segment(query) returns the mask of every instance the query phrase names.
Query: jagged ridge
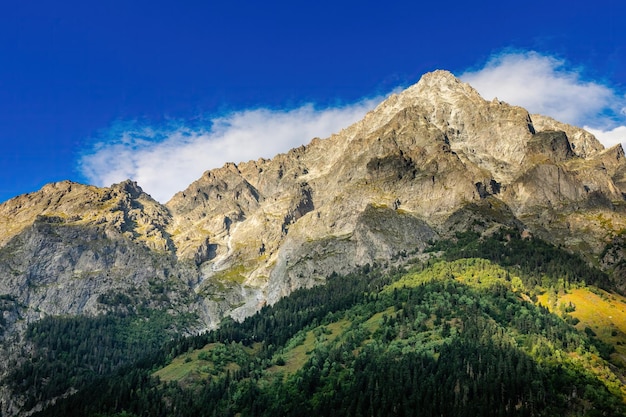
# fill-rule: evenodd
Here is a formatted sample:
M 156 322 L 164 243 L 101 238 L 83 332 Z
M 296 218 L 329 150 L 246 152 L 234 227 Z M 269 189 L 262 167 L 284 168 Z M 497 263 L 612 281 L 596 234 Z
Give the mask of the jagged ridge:
M 390 262 L 400 253 L 420 251 L 431 241 L 468 229 L 488 233 L 502 226 L 518 228 L 601 262 L 608 271 L 625 257 L 618 240 L 626 226 L 623 191 L 626 186 L 626 166 L 621 145 L 607 150 L 589 133 L 496 100 L 488 101 L 448 72 L 436 70 L 402 93 L 389 97 L 362 120 L 327 139 L 314 139 L 311 143 L 272 158 L 233 164 L 208 172 L 162 206 L 129 181 L 105 189 L 68 182 L 47 185 L 37 192 L 17 197 L 0 205 L 0 293 L 14 296 L 24 309 L 9 314 L 8 333 L 23 329 L 27 323 L 47 314 L 99 314 L 107 310 L 97 298 L 109 291 L 136 291 L 150 298 L 150 282 L 170 283 L 169 300 L 159 304 L 173 310 L 192 312 L 199 320 L 196 330 L 214 327 L 226 313 L 240 319 L 298 288 L 320 284 L 330 272 L 347 272 L 359 265 Z

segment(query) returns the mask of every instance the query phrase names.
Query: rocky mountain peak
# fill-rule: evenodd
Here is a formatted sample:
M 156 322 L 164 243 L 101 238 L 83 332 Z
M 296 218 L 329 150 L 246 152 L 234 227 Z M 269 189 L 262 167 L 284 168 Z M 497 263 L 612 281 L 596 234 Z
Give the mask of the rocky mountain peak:
M 580 205 L 591 197 L 596 207 L 599 201 L 592 192 L 605 194 L 604 207 L 609 208 L 612 200 L 621 199 L 616 183 L 623 162 L 611 162 L 611 170 L 601 171 L 593 167 L 620 159 L 607 156 L 599 142 L 588 132 L 538 116 L 530 116 L 526 110 L 495 99 L 487 101 L 473 88 L 446 71 L 434 71 L 401 93 L 392 95 L 359 121 L 327 139 L 315 139 L 309 144 L 273 158 L 228 165 L 209 172 L 167 203 L 174 219 L 168 230 L 180 255 L 203 265 L 204 280 L 219 276 L 234 267 L 246 283 L 267 289 L 269 300 L 289 292 L 291 286 L 307 285 L 331 270 L 347 270 L 353 266 L 389 257 L 393 252 L 422 245 L 426 236 L 434 237 L 450 228 L 469 227 L 467 220 L 459 221 L 461 214 L 469 215 L 465 207 L 498 201 L 499 212 L 490 211 L 493 218 L 483 224 L 494 224 L 510 215 L 505 224 L 520 224 L 513 215 L 528 216 L 546 201 L 560 210 L 569 204 Z M 397 220 L 413 231 L 400 239 L 385 231 L 396 230 L 389 225 Z M 388 225 L 382 228 L 377 215 Z M 303 263 L 301 256 L 311 260 Z
M 466 97 L 471 100 L 482 100 L 482 98 L 476 90 L 468 84 L 463 82 L 448 71 L 444 70 L 436 70 L 422 76 L 418 82 L 404 91 L 401 95 L 412 96 L 426 96 L 432 101 L 453 101 L 457 100 L 462 96 Z
M 144 193 L 143 189 L 134 181 L 130 180 L 126 180 L 117 184 L 113 184 L 110 188 L 115 191 L 121 193 L 125 193 L 131 198 L 136 199 L 142 197 L 147 199 L 151 197 Z
M 167 236 L 162 232 L 169 219 L 169 214 L 166 209 L 148 195 L 133 181 L 127 180 L 107 188 L 103 188 L 67 181 L 48 184 L 38 191 L 13 198 L 0 205 L 0 245 L 8 241 L 39 220 L 51 219 L 58 223 L 69 225 L 89 225 L 113 232 L 126 234 L 133 239 L 143 242 L 153 249 L 168 250 L 169 245 Z
M 469 230 L 490 234 L 502 227 L 519 229 L 589 257 L 608 252 L 603 262 L 607 269 L 626 258 L 625 249 L 604 250 L 626 230 L 626 159 L 621 145 L 607 150 L 589 132 L 496 100 L 486 101 L 476 90 L 446 71 L 434 71 L 401 93 L 391 95 L 360 121 L 325 139 L 316 138 L 306 145 L 268 159 L 233 163 L 208 171 L 162 206 L 131 180 L 103 188 L 66 181 L 45 185 L 41 190 L 13 198 L 0 206 L 0 294 L 10 294 L 20 306 L 6 326 L 15 332 L 46 314 L 98 314 L 118 308 L 111 300 L 128 300 L 119 294 L 130 294 L 147 306 L 194 315 L 198 319 L 193 331 L 216 326 L 225 314 L 239 320 L 298 288 L 320 284 L 333 272 L 346 272 L 367 264 L 393 264 L 400 257 L 419 253 L 432 241 Z
M 616 183 L 623 184 L 624 178 L 621 160 L 604 151 L 602 145 L 588 132 L 527 111 L 495 99 L 487 102 L 476 90 L 447 71 L 438 70 L 423 76 L 415 85 L 388 98 L 358 122 L 327 139 L 315 139 L 310 144 L 272 158 L 227 165 L 207 172 L 185 190 L 178 193 L 164 207 L 154 201 L 134 182 L 127 181 L 102 189 L 69 182 L 50 184 L 38 192 L 16 198 L 0 206 L 0 239 L 7 241 L 41 216 L 57 216 L 68 224 L 89 224 L 121 233 L 154 249 L 175 252 L 178 257 L 212 265 L 208 275 L 242 263 L 246 265 L 245 277 L 268 277 L 272 271 L 251 262 L 263 253 L 264 265 L 275 265 L 285 244 L 294 241 L 315 241 L 326 236 L 354 236 L 357 221 L 368 207 L 391 207 L 430 222 L 433 230 L 439 229 L 446 218 L 465 204 L 498 195 L 517 213 L 526 211 L 526 204 L 519 201 L 521 195 L 528 202 L 545 195 L 544 191 L 528 196 L 528 179 L 536 164 L 549 165 L 568 172 L 576 165 L 576 175 L 557 175 L 577 182 L 568 193 L 555 192 L 571 201 L 583 200 L 588 190 L 603 190 L 613 199 L 619 197 Z M 606 179 L 585 172 L 585 166 L 605 166 Z M 589 163 L 569 162 L 580 159 L 589 159 Z
M 590 133 L 585 130 L 575 126 L 560 122 L 550 117 L 533 113 L 532 118 L 533 126 L 538 131 L 560 131 L 565 132 L 575 154 L 584 158 L 592 156 L 604 150 L 604 146 Z
M 471 162 L 489 169 L 499 182 L 512 180 L 511 169 L 516 169 L 522 163 L 526 150 L 526 144 L 534 132 L 531 117 L 525 109 L 507 104 L 498 100 L 487 101 L 470 85 L 461 81 L 448 71 L 438 70 L 423 76 L 419 82 L 400 93 L 391 96 L 370 113 L 360 122 L 346 130 L 356 136 L 367 134 L 386 124 L 401 111 L 412 108 L 427 122 L 444 134 L 452 150 L 457 153 L 462 160 Z
M 269 159 L 227 164 L 207 172 L 162 206 L 131 180 L 101 188 L 69 182 L 51 184 L 34 193 L 21 196 L 0 205 L 0 248 L 42 222 L 49 225 L 36 230 L 37 235 L 58 227 L 87 228 L 102 240 L 125 241 L 193 269 L 187 284 L 202 300 L 207 323 L 215 324 L 224 313 L 240 318 L 257 310 L 262 303 L 273 302 L 294 289 L 322 282 L 330 272 L 347 272 L 358 265 L 389 261 L 399 253 L 422 250 L 428 242 L 467 228 L 484 232 L 505 226 L 523 228 L 556 243 L 597 254 L 607 237 L 626 227 L 626 217 L 621 213 L 626 189 L 626 165 L 622 148 L 606 150 L 590 133 L 495 99 L 487 101 L 474 89 L 445 70 L 425 74 L 418 83 L 386 99 L 360 121 L 325 139 L 314 138 L 310 143 Z

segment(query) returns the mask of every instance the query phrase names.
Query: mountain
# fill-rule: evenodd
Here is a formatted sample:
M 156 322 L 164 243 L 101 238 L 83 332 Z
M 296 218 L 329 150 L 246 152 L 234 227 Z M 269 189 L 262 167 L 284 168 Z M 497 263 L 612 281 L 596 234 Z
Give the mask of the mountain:
M 117 321 L 97 324 L 118 329 L 131 324 L 138 329 L 123 340 L 132 355 L 106 369 L 111 373 L 139 354 L 137 343 L 194 334 L 216 328 L 225 315 L 240 321 L 298 289 L 322 284 L 331 273 L 345 274 L 365 265 L 397 266 L 413 256 L 419 258 L 431 244 L 470 230 L 486 237 L 505 229 L 549 242 L 604 270 L 611 290 L 626 291 L 626 273 L 624 252 L 626 165 L 621 145 L 606 150 L 589 132 L 496 100 L 486 101 L 473 88 L 444 71 L 434 71 L 400 94 L 391 96 L 358 122 L 327 139 L 314 138 L 309 144 L 272 158 L 227 165 L 208 172 L 162 206 L 130 181 L 101 188 L 69 182 L 50 184 L 36 192 L 14 198 L 0 205 L 0 306 L 2 310 L 0 355 L 8 359 L 0 363 L 0 376 L 8 381 L 13 370 L 28 362 L 33 350 L 36 324 L 55 326 L 54 317 L 78 318 L 71 326 L 91 328 L 79 318 L 115 317 Z M 6 384 L 0 394 L 3 415 L 17 415 L 29 400 Z M 49 401 L 69 393 L 74 388 L 71 383 L 46 396 Z M 163 335 L 154 334 L 153 323 L 161 324 Z
M 425 242 L 467 228 L 487 229 L 493 225 L 513 225 L 527 229 L 533 234 L 583 253 L 600 253 L 607 243 L 607 237 L 623 228 L 623 151 L 619 145 L 606 151 L 590 133 L 497 101 L 486 102 L 477 92 L 445 71 L 425 75 L 418 84 L 386 100 L 361 121 L 326 140 L 315 139 L 308 145 L 270 159 L 230 165 L 206 174 L 166 204 L 174 217 L 172 239 L 181 257 L 203 261 L 202 277 L 219 279 L 224 270 L 238 270 L 247 284 L 265 289 L 262 297 L 271 303 L 298 287 L 311 285 L 332 272 L 346 272 L 356 266 L 389 259 L 398 252 L 424 247 Z M 251 306 L 247 305 L 233 312 L 249 314 Z
M 626 415 L 623 399 L 625 391 L 616 367 L 610 363 L 608 345 L 571 325 L 584 313 L 585 306 L 574 312 L 571 307 L 560 317 L 524 299 L 526 286 L 537 276 L 555 278 L 549 268 L 523 263 L 524 252 L 547 249 L 515 234 L 503 240 L 504 234 L 481 241 L 502 255 L 515 245 L 522 268 L 505 267 L 484 259 L 433 260 L 413 265 L 408 271 L 382 275 L 378 268 L 364 268 L 347 276 L 331 275 L 326 285 L 298 291 L 240 323 L 226 320 L 219 330 L 169 344 L 157 354 L 125 371 L 94 381 L 68 398 L 61 399 L 37 416 L 198 416 L 202 415 L 281 416 L 320 415 L 325 416 L 388 415 L 539 416 Z M 593 272 L 583 263 L 570 262 L 561 271 L 567 273 Z M 568 289 L 569 294 L 594 295 L 588 288 Z M 453 244 L 447 249 L 461 249 L 464 245 Z M 551 248 L 552 255 L 558 255 L 558 248 Z M 45 359 L 55 361 L 48 352 Z

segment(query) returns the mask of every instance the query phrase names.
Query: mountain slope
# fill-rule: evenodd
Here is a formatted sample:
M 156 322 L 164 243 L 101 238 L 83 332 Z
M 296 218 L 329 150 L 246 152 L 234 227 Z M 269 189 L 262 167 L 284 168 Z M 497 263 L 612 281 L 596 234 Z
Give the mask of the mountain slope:
M 209 309 L 218 315 L 238 305 L 230 314 L 241 319 L 255 311 L 265 302 L 272 303 L 296 288 L 317 284 L 333 271 L 346 272 L 359 265 L 388 260 L 400 252 L 423 248 L 427 241 L 447 236 L 451 231 L 511 224 L 581 253 L 600 254 L 610 240 L 624 228 L 624 200 L 621 189 L 626 168 L 621 147 L 605 150 L 592 134 L 496 100 L 486 101 L 473 89 L 443 70 L 425 75 L 419 83 L 384 101 L 361 121 L 326 139 L 314 139 L 310 144 L 269 159 L 229 165 L 208 172 L 162 207 L 129 181 L 106 190 L 69 183 L 51 184 L 37 193 L 16 198 L 0 205 L 0 243 L 6 243 L 43 215 L 58 217 L 66 225 L 95 227 L 110 233 L 117 233 L 156 252 L 195 263 L 198 268 L 191 287 L 203 297 Z M 216 304 L 210 300 L 218 298 L 215 287 L 229 287 L 234 297 L 231 304 Z M 209 327 L 220 320 L 208 318 Z
M 622 374 L 609 363 L 602 343 L 528 300 L 526 283 L 533 274 L 558 278 L 539 266 L 522 273 L 477 257 L 452 261 L 434 260 L 389 277 L 372 268 L 347 276 L 333 276 L 327 285 L 297 292 L 241 323 L 227 322 L 217 331 L 171 345 L 152 362 L 141 364 L 132 376 L 125 372 L 99 382 L 39 415 L 115 415 L 123 410 L 133 415 L 300 415 L 305 414 L 326 415 L 452 415 L 483 416 L 624 415 Z M 518 241 L 519 236 L 508 242 L 532 248 L 534 241 Z M 508 243 L 498 240 L 484 243 L 506 247 Z M 564 268 L 566 272 L 576 276 L 575 269 Z
M 624 227 L 623 198 L 619 186 L 624 165 L 621 147 L 604 151 L 600 143 L 587 132 L 537 115 L 537 128 L 526 110 L 497 101 L 486 101 L 474 90 L 444 71 L 426 74 L 418 84 L 386 100 L 361 121 L 328 139 L 320 140 L 271 159 L 231 165 L 208 173 L 166 204 L 176 220 L 172 237 L 182 256 L 204 261 L 203 278 L 229 268 L 238 268 L 249 285 L 263 287 L 270 303 L 297 287 L 312 284 L 334 270 L 342 273 L 356 266 L 388 258 L 401 251 L 414 248 L 455 228 L 476 227 L 468 224 L 454 224 L 455 213 L 473 207 L 497 211 L 499 219 L 489 218 L 487 223 L 515 223 L 554 242 L 578 250 L 599 253 L 607 243 L 607 238 Z M 372 208 L 384 211 L 414 218 L 412 239 L 407 240 L 376 226 Z M 183 224 L 194 224 L 186 229 L 178 227 Z
M 7 377 L 12 363 L 23 364 L 33 346 L 23 343 L 26 330 L 43 318 L 60 316 L 95 317 L 104 314 L 147 320 L 146 310 L 166 312 L 163 338 L 192 334 L 217 327 L 224 315 L 240 320 L 300 288 L 322 284 L 331 273 L 347 273 L 365 264 L 393 267 L 409 255 L 421 256 L 430 243 L 445 240 L 467 230 L 488 236 L 506 228 L 559 245 L 607 272 L 607 289 L 626 290 L 626 254 L 624 250 L 626 166 L 621 146 L 605 149 L 589 132 L 499 101 L 486 101 L 471 87 L 444 71 L 435 71 L 401 93 L 389 97 L 362 120 L 336 134 L 271 158 L 228 165 L 208 172 L 162 206 L 129 180 L 105 189 L 68 182 L 47 185 L 39 191 L 0 203 L 0 292 L 2 312 L 0 354 L 10 359 L 0 364 L 0 377 Z M 3 414 L 14 415 L 24 400 L 11 396 L 5 384 L 1 395 Z

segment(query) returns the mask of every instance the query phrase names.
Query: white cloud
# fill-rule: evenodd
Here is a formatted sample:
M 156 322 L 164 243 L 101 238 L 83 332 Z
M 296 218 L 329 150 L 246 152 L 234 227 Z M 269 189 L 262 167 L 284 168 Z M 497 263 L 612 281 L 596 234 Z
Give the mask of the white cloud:
M 157 200 L 165 202 L 176 192 L 184 189 L 205 171 L 221 166 L 227 162 L 239 162 L 263 157 L 270 158 L 279 153 L 307 143 L 314 137 L 326 137 L 360 119 L 383 98 L 378 97 L 341 107 L 318 109 L 311 104 L 288 110 L 275 110 L 263 108 L 235 112 L 210 120 L 200 127 L 181 124 L 174 127 L 123 127 L 111 128 L 89 153 L 81 157 L 80 168 L 84 176 L 95 185 L 105 186 L 130 178 L 136 181 Z M 580 70 L 569 67 L 563 60 L 533 52 L 513 52 L 493 56 L 482 69 L 467 71 L 459 77 L 468 82 L 488 100 L 496 97 L 511 104 L 523 106 L 533 113 L 541 113 L 567 123 L 586 127 L 607 147 L 626 140 L 626 97 L 604 84 L 584 79 Z
M 493 56 L 482 69 L 468 71 L 461 75 L 461 79 L 476 88 L 483 97 L 489 100 L 496 97 L 509 103 L 524 107 L 532 113 L 538 113 L 550 116 L 560 121 L 579 126 L 591 126 L 592 133 L 607 147 L 626 140 L 622 132 L 626 127 L 617 125 L 626 124 L 626 99 L 607 85 L 597 82 L 584 80 L 580 70 L 568 67 L 564 60 L 530 51 L 506 53 Z
M 378 97 L 342 107 L 318 109 L 309 104 L 290 110 L 272 110 L 264 108 L 234 112 L 207 122 L 206 127 L 192 128 L 181 126 L 173 128 L 112 128 L 90 153 L 81 157 L 80 168 L 84 176 L 91 182 L 100 186 L 107 186 L 130 178 L 138 182 L 141 187 L 158 201 L 165 202 L 175 193 L 184 189 L 192 182 L 200 177 L 204 171 L 222 166 L 226 162 L 240 162 L 264 157 L 268 158 L 280 153 L 309 142 L 313 137 L 326 137 L 359 120 L 383 98 Z
M 584 129 L 588 131 L 594 135 L 598 140 L 600 140 L 605 147 L 610 147 L 620 143 L 625 147 L 624 144 L 626 144 L 626 126 L 619 126 L 613 129 L 609 130 L 596 129 L 585 125 Z

